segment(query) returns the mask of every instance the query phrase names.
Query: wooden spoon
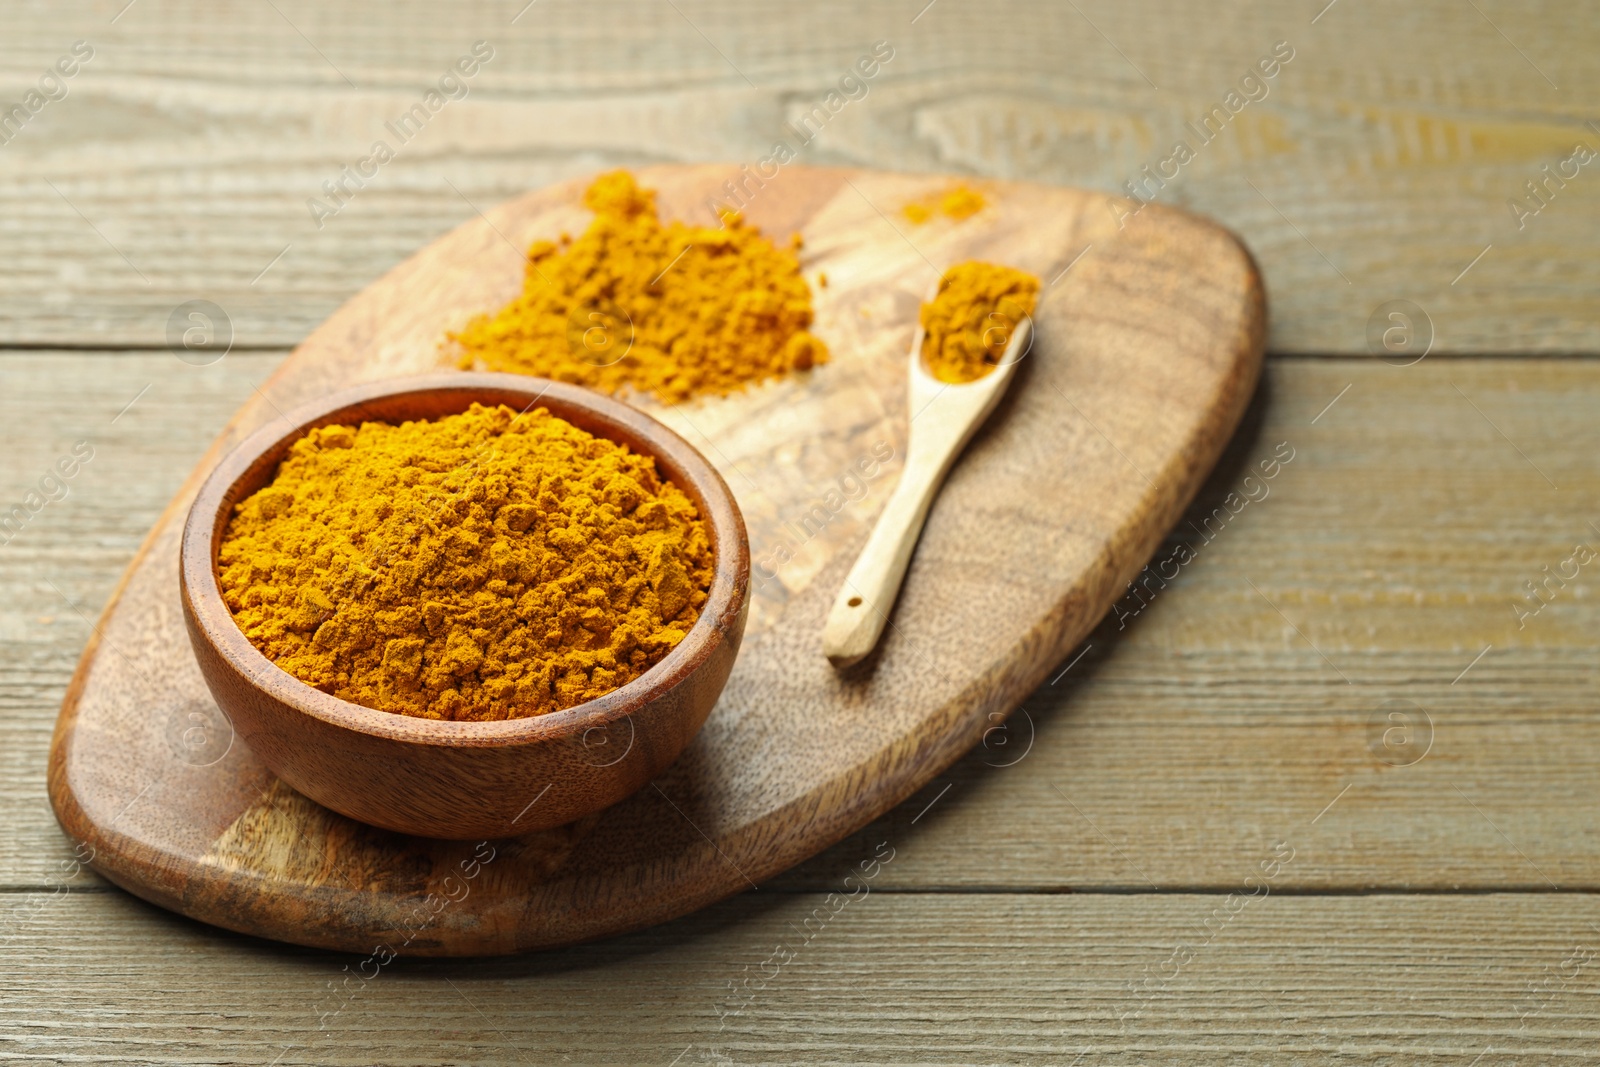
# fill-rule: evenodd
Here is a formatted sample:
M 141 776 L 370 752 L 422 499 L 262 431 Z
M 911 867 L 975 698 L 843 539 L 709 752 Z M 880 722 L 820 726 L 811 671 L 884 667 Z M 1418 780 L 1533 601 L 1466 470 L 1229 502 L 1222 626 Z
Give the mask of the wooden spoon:
M 832 605 L 823 630 L 823 651 L 835 668 L 848 668 L 866 657 L 876 645 L 884 629 L 934 497 L 962 449 L 994 409 L 1014 375 L 1016 367 L 1031 345 L 1032 317 L 1024 316 L 1015 328 L 1000 361 L 986 376 L 961 385 L 940 381 L 927 370 L 922 354 L 925 332 L 919 321 L 913 336 L 909 361 L 909 422 L 906 464 L 894 491 Z

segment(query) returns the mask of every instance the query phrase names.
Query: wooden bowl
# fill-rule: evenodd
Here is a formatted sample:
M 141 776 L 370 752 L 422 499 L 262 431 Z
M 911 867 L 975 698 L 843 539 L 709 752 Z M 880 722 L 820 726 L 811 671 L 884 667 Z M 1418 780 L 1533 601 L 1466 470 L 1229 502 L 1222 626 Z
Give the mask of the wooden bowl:
M 385 381 L 333 394 L 253 433 L 219 464 L 204 483 L 187 517 L 181 548 L 181 595 L 188 631 L 205 682 L 240 736 L 267 767 L 306 796 L 353 819 L 404 833 L 445 839 L 481 839 L 516 835 L 568 822 L 622 800 L 664 771 L 699 730 L 726 683 L 741 640 L 747 613 L 749 550 L 742 516 L 725 482 L 705 459 L 676 433 L 636 410 L 576 386 L 516 375 L 456 373 Z M 441 417 L 466 410 L 474 402 L 545 408 L 576 426 L 656 458 L 659 471 L 692 498 L 710 527 L 715 560 L 709 598 L 686 638 L 643 676 L 603 697 L 563 711 L 492 722 L 437 721 L 376 710 L 337 698 L 305 684 L 268 660 L 240 631 L 220 593 L 217 566 L 219 543 L 236 504 L 270 481 L 291 444 L 319 425 Z

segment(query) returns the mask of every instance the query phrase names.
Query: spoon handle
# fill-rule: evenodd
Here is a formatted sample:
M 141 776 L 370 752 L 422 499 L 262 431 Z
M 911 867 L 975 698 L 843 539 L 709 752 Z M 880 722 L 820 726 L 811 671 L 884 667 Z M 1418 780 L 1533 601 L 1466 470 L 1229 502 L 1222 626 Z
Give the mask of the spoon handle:
M 915 331 L 911 352 L 909 383 L 910 413 L 906 465 L 891 496 L 832 605 L 823 629 L 823 651 L 835 668 L 848 668 L 871 653 L 885 628 L 934 497 L 963 448 L 996 407 L 1032 338 L 1032 320 L 1024 318 L 1013 332 L 1000 364 L 982 379 L 956 386 L 938 381 L 921 368 L 922 330 Z
M 908 451 L 907 463 L 892 494 L 832 605 L 823 632 L 823 650 L 834 667 L 853 666 L 872 651 L 883 632 L 933 499 L 943 481 L 958 448 L 945 448 L 940 454 L 931 449 L 914 447 Z

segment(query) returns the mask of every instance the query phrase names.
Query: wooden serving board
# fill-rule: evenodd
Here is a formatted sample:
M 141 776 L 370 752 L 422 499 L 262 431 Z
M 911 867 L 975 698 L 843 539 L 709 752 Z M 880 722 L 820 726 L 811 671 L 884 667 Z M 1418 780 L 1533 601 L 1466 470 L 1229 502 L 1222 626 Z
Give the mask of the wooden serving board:
M 364 953 L 471 955 L 538 949 L 622 932 L 669 919 L 755 885 L 856 830 L 926 784 L 1006 716 L 1089 631 L 1180 515 L 1238 422 L 1258 375 L 1266 323 L 1262 285 L 1248 253 L 1216 224 L 1152 205 L 1121 226 L 1105 195 L 1017 183 L 984 183 L 990 207 L 968 220 L 907 223 L 899 208 L 948 188 L 950 178 L 789 166 L 755 195 L 746 217 L 779 240 L 800 231 L 807 276 L 826 271 L 828 286 L 816 289 L 817 327 L 833 358 L 813 373 L 760 386 L 738 396 L 673 408 L 639 403 L 697 445 L 731 484 L 750 528 L 753 602 L 742 652 L 723 696 L 697 740 L 659 780 L 620 804 L 573 825 L 487 845 L 413 839 L 364 826 L 319 807 L 275 780 L 237 740 L 210 698 L 191 654 L 178 601 L 178 543 L 183 517 L 203 475 L 243 435 L 302 402 L 351 383 L 438 370 L 444 331 L 514 295 L 522 280 L 521 251 L 534 239 L 584 229 L 583 179 L 522 196 L 451 232 L 357 295 L 308 338 L 231 422 L 153 529 L 106 608 L 65 697 L 49 764 L 51 798 L 64 829 L 91 848 L 95 869 L 142 898 L 209 923 L 284 941 Z M 1006 399 L 957 465 L 932 510 L 883 643 L 869 660 L 842 676 L 821 655 L 821 621 L 899 472 L 907 434 L 905 359 L 919 301 L 944 267 L 974 257 L 1020 266 L 1044 279 L 1035 342 Z M 638 177 L 657 190 L 664 215 L 709 223 L 708 203 L 738 171 L 724 166 L 645 168 Z

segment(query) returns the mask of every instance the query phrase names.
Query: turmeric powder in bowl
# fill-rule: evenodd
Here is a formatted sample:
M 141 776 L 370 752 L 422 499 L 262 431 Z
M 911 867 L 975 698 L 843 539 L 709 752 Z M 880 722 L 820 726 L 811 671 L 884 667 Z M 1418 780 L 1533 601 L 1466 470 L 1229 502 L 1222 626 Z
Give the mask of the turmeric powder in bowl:
M 217 560 L 222 596 L 240 629 L 257 649 L 293 676 L 333 696 L 379 710 L 436 719 L 484 721 L 538 715 L 586 703 L 639 677 L 686 637 L 707 599 L 714 561 L 707 526 L 687 494 L 659 476 L 654 459 L 578 428 L 540 408 L 524 412 L 475 404 L 467 411 L 432 420 L 323 426 L 293 443 L 272 482 L 238 504 L 224 531 Z
M 944 274 L 934 299 L 921 305 L 919 318 L 924 331 L 922 357 L 929 372 L 939 380 L 956 385 L 974 381 L 990 373 L 1001 362 L 1017 322 L 1033 313 L 1040 286 L 1039 278 L 1022 270 L 980 261 L 968 261 L 951 268 Z

